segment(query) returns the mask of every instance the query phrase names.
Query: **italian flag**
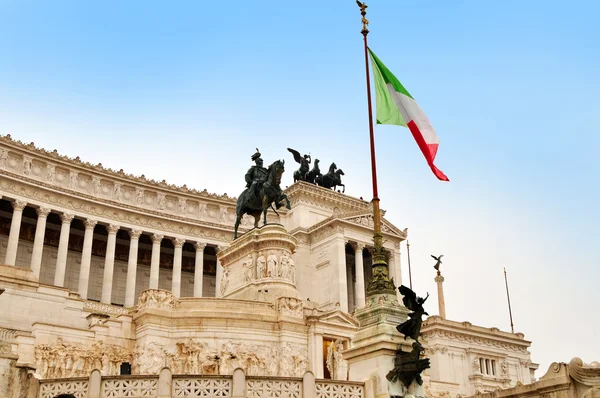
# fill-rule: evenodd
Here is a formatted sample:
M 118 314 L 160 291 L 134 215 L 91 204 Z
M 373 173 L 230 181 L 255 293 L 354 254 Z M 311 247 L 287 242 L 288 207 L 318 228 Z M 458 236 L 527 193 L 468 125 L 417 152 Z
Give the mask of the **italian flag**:
M 448 177 L 433 164 L 435 159 L 439 144 L 439 139 L 429 120 L 411 95 L 374 53 L 369 48 L 375 84 L 377 124 L 388 124 L 408 127 L 436 177 L 443 181 L 449 181 Z

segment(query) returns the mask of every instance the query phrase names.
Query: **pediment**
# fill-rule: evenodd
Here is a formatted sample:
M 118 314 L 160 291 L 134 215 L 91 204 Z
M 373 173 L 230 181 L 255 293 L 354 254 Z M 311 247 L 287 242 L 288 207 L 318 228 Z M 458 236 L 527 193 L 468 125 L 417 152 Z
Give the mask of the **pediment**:
M 374 225 L 374 218 L 372 212 L 356 212 L 352 213 L 340 214 L 336 218 L 343 221 L 372 230 Z M 397 236 L 401 238 L 406 239 L 407 235 L 407 228 L 401 230 L 396 227 L 390 222 L 383 217 L 382 216 L 381 224 L 381 228 L 382 232 L 392 235 Z
M 339 310 L 335 310 L 319 314 L 314 316 L 315 319 L 323 323 L 340 326 L 347 327 L 358 327 L 360 322 L 350 315 Z

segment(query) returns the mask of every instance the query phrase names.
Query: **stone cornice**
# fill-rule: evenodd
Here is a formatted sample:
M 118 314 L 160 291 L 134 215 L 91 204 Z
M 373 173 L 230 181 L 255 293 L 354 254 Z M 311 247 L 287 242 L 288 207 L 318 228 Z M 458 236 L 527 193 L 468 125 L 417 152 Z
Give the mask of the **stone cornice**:
M 198 199 L 211 200 L 225 204 L 231 205 L 235 205 L 236 197 L 230 197 L 226 194 L 221 195 L 207 192 L 206 190 L 200 191 L 188 188 L 186 185 L 180 186 L 169 184 L 165 181 L 158 181 L 146 178 L 144 175 L 138 177 L 131 174 L 125 173 L 122 169 L 118 171 L 108 168 L 103 167 L 101 163 L 94 165 L 88 162 L 82 161 L 78 156 L 74 158 L 59 154 L 56 150 L 50 151 L 36 147 L 33 142 L 26 144 L 19 140 L 14 140 L 9 134 L 5 136 L 0 136 L 0 145 L 8 147 L 12 151 L 21 152 L 23 156 L 28 157 L 30 161 L 36 158 L 59 165 L 77 172 L 84 172 L 92 175 L 96 175 L 106 179 L 118 180 L 122 183 L 127 183 L 133 185 L 137 185 L 157 191 L 163 191 L 175 195 L 185 195 Z
M 339 207 L 349 211 L 367 210 L 371 208 L 371 204 L 363 200 L 312 184 L 300 181 L 295 183 L 285 190 L 284 192 L 293 204 L 303 198 L 306 198 L 318 203 L 328 203 L 332 208 Z
M 122 204 L 115 206 L 114 202 L 80 194 L 73 196 L 68 190 L 41 183 L 26 177 L 15 175 L 0 169 L 0 175 L 8 177 L 0 179 L 0 189 L 7 195 L 13 194 L 18 197 L 25 197 L 29 202 L 58 210 L 67 210 L 81 217 L 94 219 L 103 218 L 146 231 L 151 232 L 158 230 L 170 236 L 182 235 L 191 238 L 199 238 L 204 241 L 210 241 L 231 242 L 233 235 L 232 226 L 226 226 L 216 223 L 191 219 L 187 217 L 175 216 L 147 209 L 141 209 L 134 206 Z
M 494 346 L 507 348 L 513 351 L 527 352 L 527 348 L 531 345 L 530 341 L 524 339 L 524 335 L 520 333 L 513 334 L 501 331 L 496 328 L 486 328 L 472 325 L 470 322 L 459 322 L 442 319 L 438 316 L 430 316 L 423 324 L 421 332 L 426 339 L 430 339 L 436 337 L 472 343 L 477 343 L 486 346 Z

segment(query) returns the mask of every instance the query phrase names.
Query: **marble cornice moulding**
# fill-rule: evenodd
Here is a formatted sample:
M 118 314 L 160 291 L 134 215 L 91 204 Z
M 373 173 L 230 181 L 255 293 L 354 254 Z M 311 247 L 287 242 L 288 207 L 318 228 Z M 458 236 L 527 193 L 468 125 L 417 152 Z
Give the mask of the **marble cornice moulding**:
M 26 158 L 39 161 L 58 164 L 67 169 L 72 168 L 78 172 L 82 171 L 86 173 L 99 175 L 107 179 L 113 179 L 128 183 L 132 185 L 138 185 L 149 187 L 154 190 L 167 192 L 180 195 L 183 194 L 196 199 L 206 199 L 224 204 L 235 205 L 236 199 L 225 194 L 221 195 L 189 188 L 185 185 L 181 186 L 166 183 L 164 180 L 160 182 L 152 179 L 148 179 L 144 176 L 136 176 L 125 173 L 122 169 L 118 171 L 104 167 L 100 164 L 94 165 L 88 162 L 82 161 L 78 156 L 74 158 L 59 154 L 56 150 L 50 151 L 36 147 L 33 142 L 27 144 L 15 139 L 14 141 L 9 134 L 5 136 L 0 136 L 0 154 L 5 150 L 1 146 L 5 146 L 10 150 L 19 153 Z
M 118 221 L 122 227 L 133 227 L 137 229 L 142 229 L 146 232 L 166 232 L 184 237 L 199 238 L 209 243 L 224 242 L 231 242 L 233 237 L 233 228 L 228 229 L 219 224 L 166 214 L 151 210 L 121 204 L 117 207 L 110 201 L 94 198 L 92 202 L 81 197 L 73 196 L 57 187 L 51 187 L 47 188 L 41 184 L 24 177 L 0 170 L 0 174 L 9 175 L 13 180 L 4 179 L 0 180 L 0 188 L 10 195 L 11 193 L 29 203 L 51 208 L 58 211 L 67 211 L 75 213 L 78 217 L 104 219 L 103 222 Z
M 463 322 L 459 322 L 443 319 L 436 315 L 427 318 L 423 323 L 423 333 L 428 333 L 438 331 L 444 331 L 448 333 L 471 335 L 498 341 L 503 341 L 508 343 L 527 347 L 531 345 L 531 341 L 524 339 L 524 334 L 520 333 L 512 333 L 502 331 L 495 327 L 488 328 L 474 325 L 467 321 Z
M 361 210 L 368 209 L 371 207 L 370 203 L 360 199 L 312 184 L 300 181 L 295 183 L 286 189 L 284 191 L 292 202 L 304 197 L 310 198 L 315 204 L 321 202 L 327 202 L 334 205 L 340 205 L 349 209 L 356 210 Z
M 474 344 L 478 344 L 482 346 L 493 347 L 500 349 L 507 349 L 516 352 L 527 353 L 528 344 L 524 344 L 520 342 L 502 340 L 476 334 L 464 333 L 446 330 L 422 330 L 423 337 L 429 341 L 432 341 L 436 337 L 444 339 L 452 340 L 464 343 Z

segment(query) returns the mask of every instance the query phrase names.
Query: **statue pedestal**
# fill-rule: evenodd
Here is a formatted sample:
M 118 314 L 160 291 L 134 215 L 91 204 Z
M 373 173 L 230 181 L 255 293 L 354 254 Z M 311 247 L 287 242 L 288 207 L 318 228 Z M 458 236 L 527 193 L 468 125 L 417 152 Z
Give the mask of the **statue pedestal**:
M 223 270 L 223 275 L 221 281 L 221 297 L 224 298 L 273 302 L 282 297 L 300 298 L 295 282 L 296 274 L 296 269 L 292 256 L 297 244 L 296 238 L 287 233 L 284 227 L 278 224 L 270 224 L 250 231 L 236 240 L 226 249 L 218 253 L 218 258 Z
M 375 390 L 372 395 L 377 397 L 404 396 L 408 392 L 401 382 L 390 383 L 385 377 L 394 367 L 394 361 L 397 349 L 402 345 L 404 349 L 409 351 L 412 341 L 407 340 L 396 330 L 396 326 L 406 320 L 409 310 L 399 304 L 396 295 L 382 294 L 368 297 L 365 307 L 357 309 L 354 314 L 359 321 L 360 327 L 350 348 L 344 352 L 344 358 L 348 360 L 350 369 L 350 380 L 358 380 L 363 375 L 370 375 L 374 382 L 370 384 Z

